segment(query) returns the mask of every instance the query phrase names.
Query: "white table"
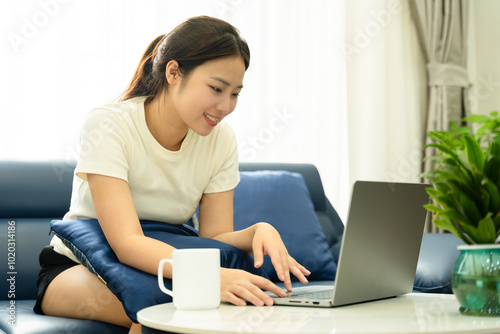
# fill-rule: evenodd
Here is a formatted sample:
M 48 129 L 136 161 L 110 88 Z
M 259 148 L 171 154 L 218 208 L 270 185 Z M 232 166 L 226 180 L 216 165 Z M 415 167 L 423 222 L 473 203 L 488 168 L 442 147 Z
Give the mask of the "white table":
M 409 294 L 396 298 L 329 309 L 279 306 L 267 307 L 238 307 L 227 304 L 221 304 L 218 309 L 209 311 L 177 311 L 172 303 L 154 306 L 141 310 L 138 314 L 138 320 L 144 326 L 157 330 L 180 333 L 337 333 L 465 333 L 500 333 L 500 317 L 476 317 L 459 314 L 458 303 L 453 295 L 427 294 Z

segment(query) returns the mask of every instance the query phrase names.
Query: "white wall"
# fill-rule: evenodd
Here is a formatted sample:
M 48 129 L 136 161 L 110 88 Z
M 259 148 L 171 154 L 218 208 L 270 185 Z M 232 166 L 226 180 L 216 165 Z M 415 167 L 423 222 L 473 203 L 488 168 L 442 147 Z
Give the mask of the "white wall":
M 496 110 L 500 110 L 500 20 L 498 20 L 500 13 L 500 1 L 496 0 L 471 0 L 471 14 L 469 48 L 469 59 L 470 79 L 472 84 L 470 98 L 472 113 L 488 114 L 490 112 Z

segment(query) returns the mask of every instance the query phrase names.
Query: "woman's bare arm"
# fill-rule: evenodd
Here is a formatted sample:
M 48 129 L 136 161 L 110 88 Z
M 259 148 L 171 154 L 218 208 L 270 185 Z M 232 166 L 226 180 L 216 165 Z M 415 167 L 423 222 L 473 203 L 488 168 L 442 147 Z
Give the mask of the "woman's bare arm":
M 112 177 L 95 174 L 88 174 L 87 177 L 94 207 L 99 222 L 108 242 L 118 258 L 120 262 L 156 276 L 160 259 L 171 258 L 174 247 L 160 241 L 145 236 L 140 225 L 140 223 L 131 194 L 128 183 L 124 180 Z M 170 264 L 166 264 L 164 270 L 165 277 L 172 278 L 171 268 Z

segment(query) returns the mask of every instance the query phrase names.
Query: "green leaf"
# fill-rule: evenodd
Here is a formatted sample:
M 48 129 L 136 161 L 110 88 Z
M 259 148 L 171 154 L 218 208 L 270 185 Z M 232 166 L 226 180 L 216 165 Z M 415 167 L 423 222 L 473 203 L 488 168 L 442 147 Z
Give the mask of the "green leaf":
M 470 239 L 470 237 L 465 234 L 456 227 L 448 220 L 446 219 L 436 218 L 432 221 L 437 227 L 450 232 L 456 236 L 460 239 L 464 241 L 468 244 L 474 244 L 474 241 Z
M 483 171 L 484 167 L 484 159 L 485 161 L 484 155 L 481 149 L 479 144 L 472 136 L 468 135 L 463 136 L 465 150 L 469 164 L 476 166 L 478 170 Z
M 440 180 L 451 180 L 459 182 L 464 182 L 462 170 L 458 168 L 449 168 L 455 172 L 451 172 L 447 170 L 441 170 L 438 172 Z
M 463 194 L 463 195 L 468 197 L 477 202 L 476 199 L 481 196 L 480 193 L 477 188 L 467 182 L 464 178 L 460 178 L 462 179 L 456 180 L 450 179 L 446 181 L 452 193 Z
M 484 216 L 485 215 L 489 212 L 489 208 L 492 203 L 492 200 L 491 195 L 486 189 L 482 188 L 481 187 L 481 191 L 482 195 L 479 202 L 481 202 L 477 205 L 479 205 L 480 214 Z
M 497 187 L 493 182 L 486 179 L 485 179 L 483 183 L 485 189 L 486 187 L 485 192 L 489 194 L 490 198 L 490 202 L 488 207 L 488 211 L 492 213 L 497 212 L 500 210 L 500 194 Z
M 434 188 L 429 187 L 424 190 L 431 196 L 439 195 L 440 193 L 440 191 Z
M 434 183 L 435 189 L 435 191 L 431 197 L 435 202 L 445 207 L 456 207 L 457 200 L 456 202 L 455 197 L 455 196 L 452 191 L 446 183 L 442 182 L 436 182 Z
M 477 181 L 475 177 L 475 174 L 468 160 L 468 159 L 467 155 L 465 151 L 460 150 L 456 152 L 459 161 L 459 165 L 458 165 L 462 170 L 465 176 L 470 182 L 477 183 Z
M 451 121 L 450 126 L 450 133 L 453 134 L 454 137 L 459 137 L 464 134 L 468 134 L 472 133 L 470 128 L 467 126 L 463 126 L 457 127 L 455 123 Z
M 439 195 L 432 197 L 436 202 L 448 208 L 453 208 L 469 221 L 477 222 L 483 215 L 480 209 L 486 205 L 485 211 L 489 202 L 489 195 L 486 199 L 479 188 L 475 187 L 472 187 L 463 182 L 459 182 L 454 180 L 445 180 L 434 184 L 436 188 L 440 191 Z M 482 202 L 486 200 L 486 204 Z
M 441 195 L 443 196 L 437 196 L 432 198 L 435 202 L 444 208 L 457 208 L 457 201 L 451 196 Z
M 488 154 L 494 157 L 499 158 L 500 158 L 500 145 L 497 141 L 493 141 L 490 146 L 488 150 Z
M 467 239 L 470 241 L 467 243 L 474 244 L 481 243 L 477 240 L 479 240 L 482 238 L 480 236 L 477 228 L 473 226 L 465 224 L 461 224 L 460 228 L 463 230 L 463 234 L 467 236 Z
M 426 191 L 429 195 L 432 198 L 442 196 L 442 194 L 439 190 L 432 188 L 427 188 Z
M 495 217 L 493 219 L 494 224 L 495 228 L 495 229 L 497 232 L 497 237 L 499 232 L 500 234 L 500 213 L 497 213 Z
M 446 145 L 452 148 L 456 146 L 456 142 L 454 140 L 454 135 L 444 131 L 429 131 L 428 136 L 434 141 Z
M 441 194 L 445 195 L 449 194 L 452 189 L 449 188 L 449 184 L 442 178 L 438 178 L 433 184 L 435 190 L 440 192 Z
M 485 124 L 476 131 L 476 133 L 475 138 L 479 140 L 484 137 L 493 132 L 494 132 L 494 130 L 497 126 L 494 121 L 492 121 Z
M 485 176 L 494 183 L 498 181 L 500 174 L 500 159 L 496 157 L 492 156 L 488 156 L 488 157 L 485 162 L 484 171 Z
M 442 212 L 442 216 L 446 217 L 451 220 L 450 221 L 454 223 L 455 226 L 459 226 L 464 223 L 471 225 L 468 219 L 457 211 L 458 210 L 452 209 L 447 209 Z
M 486 115 L 472 115 L 468 117 L 466 117 L 462 120 L 467 121 L 469 121 L 473 123 L 486 123 L 491 121 L 492 119 L 492 118 Z
M 472 224 L 475 225 L 482 219 L 481 214 L 478 209 L 475 203 L 471 199 L 466 196 L 462 194 L 461 193 L 459 197 L 460 199 L 460 203 L 463 209 L 463 210 L 462 214 L 465 215 Z
M 441 175 L 441 179 L 448 179 L 457 181 L 465 187 L 471 190 L 474 188 L 475 180 L 470 171 L 455 165 L 448 165 L 443 165 L 441 170 L 445 173 L 449 173 Z M 449 177 L 449 174 L 453 175 L 452 177 Z
M 439 213 L 443 212 L 443 209 L 435 205 L 431 204 L 426 204 L 428 205 L 424 205 L 424 208 L 429 211 L 435 213 Z
M 431 143 L 432 144 L 428 144 L 424 147 L 433 147 L 438 149 L 438 150 L 447 154 L 451 157 L 453 158 L 457 157 L 457 155 L 455 151 L 451 148 L 447 146 L 441 144 Z
M 478 238 L 477 243 L 495 243 L 496 235 L 496 233 L 494 223 L 492 219 L 491 218 L 491 214 L 488 214 L 485 218 L 480 221 L 479 220 L 477 231 Z
M 433 222 L 437 227 L 447 231 L 451 232 L 456 235 L 460 238 L 462 238 L 461 234 L 462 234 L 451 222 L 449 219 L 440 218 L 442 217 L 440 215 L 439 218 L 437 218 L 433 219 Z

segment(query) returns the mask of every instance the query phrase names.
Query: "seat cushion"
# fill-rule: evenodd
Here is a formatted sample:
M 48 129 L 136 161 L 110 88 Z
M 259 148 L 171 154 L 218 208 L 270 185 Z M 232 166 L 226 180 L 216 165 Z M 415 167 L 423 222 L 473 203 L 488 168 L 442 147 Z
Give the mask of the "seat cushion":
M 315 211 L 309 191 L 301 174 L 285 171 L 259 171 L 245 172 L 240 172 L 241 181 L 235 189 L 234 198 L 234 230 L 241 230 L 259 222 L 266 222 L 274 226 L 279 233 L 290 255 L 312 272 L 308 280 L 335 280 L 336 265 Z M 271 280 L 279 281 L 269 257 L 265 255 L 263 268 Z
M 414 292 L 439 293 L 452 293 L 452 274 L 454 266 L 459 254 L 457 247 L 465 243 L 452 234 L 448 233 L 440 234 L 425 233 L 423 236 L 419 258 L 414 285 Z
M 11 306 L 8 300 L 2 300 L 0 303 L 0 332 L 8 334 L 56 334 L 79 333 L 127 334 L 130 329 L 97 321 L 73 319 L 40 315 L 33 312 L 33 307 L 36 300 L 15 300 L 15 311 L 7 309 Z M 15 323 L 9 323 L 9 312 L 13 317 Z M 99 309 L 95 309 L 94 312 L 99 312 Z

